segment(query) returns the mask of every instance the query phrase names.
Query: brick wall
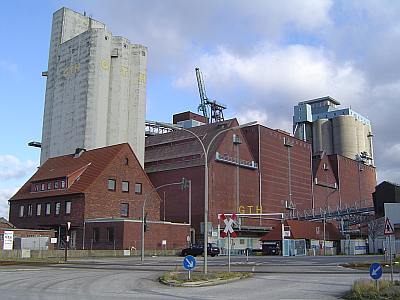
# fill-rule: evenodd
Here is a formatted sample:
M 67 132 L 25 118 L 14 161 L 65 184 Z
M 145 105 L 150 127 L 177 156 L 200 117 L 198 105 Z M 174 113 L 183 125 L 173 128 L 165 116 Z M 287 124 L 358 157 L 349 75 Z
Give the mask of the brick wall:
M 99 222 L 87 223 L 86 228 L 86 249 L 100 249 L 109 250 L 114 249 L 114 241 L 107 241 L 107 228 L 114 228 L 115 242 L 115 249 L 132 249 L 141 250 L 141 222 L 125 221 L 109 222 Z M 189 234 L 189 225 L 176 224 L 165 222 L 150 222 L 148 225 L 148 229 L 145 233 L 145 250 L 153 250 L 157 249 L 161 250 L 178 250 L 187 246 L 187 237 Z M 98 228 L 100 238 L 98 242 L 93 241 L 93 228 Z M 167 241 L 166 247 L 162 246 L 163 239 Z
M 129 203 L 129 213 L 128 217 L 136 219 L 141 218 L 141 210 L 143 202 L 146 196 L 146 212 L 149 218 L 155 220 L 159 220 L 159 211 L 160 199 L 156 193 L 149 194 L 153 189 L 152 185 L 146 174 L 140 166 L 129 147 L 124 147 L 106 168 L 86 192 L 85 219 L 121 217 L 121 203 Z M 116 191 L 108 191 L 108 179 L 116 179 Z M 123 181 L 129 181 L 129 192 L 122 192 L 121 187 Z M 142 183 L 142 194 L 135 194 L 135 183 Z M 128 165 L 124 165 L 126 157 L 128 160 Z
M 255 158 L 259 163 L 261 180 L 261 189 L 263 212 L 285 212 L 285 201 L 289 201 L 289 156 L 290 154 L 291 184 L 292 202 L 296 205 L 297 209 L 302 209 L 311 206 L 312 201 L 311 192 L 311 145 L 286 134 L 263 126 L 256 125 L 243 129 L 245 135 Z M 286 147 L 284 143 L 285 138 L 293 147 Z

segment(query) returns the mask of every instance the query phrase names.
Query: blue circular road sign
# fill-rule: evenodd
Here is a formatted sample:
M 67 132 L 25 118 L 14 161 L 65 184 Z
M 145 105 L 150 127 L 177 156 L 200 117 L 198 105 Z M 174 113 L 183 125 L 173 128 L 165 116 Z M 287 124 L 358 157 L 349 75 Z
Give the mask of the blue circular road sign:
M 193 256 L 189 255 L 185 257 L 183 261 L 183 267 L 187 270 L 191 270 L 195 268 L 196 264 L 196 260 Z
M 383 271 L 382 266 L 378 263 L 372 263 L 369 269 L 369 273 L 372 279 L 378 280 L 382 275 Z

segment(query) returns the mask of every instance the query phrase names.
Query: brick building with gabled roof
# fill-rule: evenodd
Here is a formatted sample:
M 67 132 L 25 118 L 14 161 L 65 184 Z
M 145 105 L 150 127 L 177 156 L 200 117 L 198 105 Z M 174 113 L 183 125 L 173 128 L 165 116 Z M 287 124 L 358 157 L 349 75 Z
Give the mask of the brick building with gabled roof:
M 143 202 L 146 198 L 146 212 L 149 229 L 146 233 L 146 249 L 154 249 L 159 248 L 162 240 L 168 240 L 167 249 L 173 248 L 178 249 L 185 246 L 189 229 L 189 225 L 160 222 L 160 199 L 153 186 L 129 145 L 125 143 L 91 150 L 77 149 L 75 154 L 48 159 L 9 201 L 10 205 L 9 221 L 19 228 L 42 229 L 52 229 L 56 231 L 60 241 L 65 238 L 66 222 L 71 222 L 70 237 L 70 247 L 78 249 L 127 249 L 140 247 L 141 210 Z
M 213 233 L 212 237 L 217 238 L 218 213 L 228 213 L 237 212 L 240 206 L 247 209 L 252 208 L 254 213 L 260 204 L 258 194 L 258 167 L 249 149 L 247 142 L 240 129 L 220 132 L 227 129 L 235 127 L 239 124 L 236 119 L 231 119 L 220 122 L 187 128 L 199 137 L 207 148 L 209 144 L 213 140 L 208 153 L 209 183 L 209 213 L 208 217 Z M 196 240 L 203 233 L 204 215 L 204 202 L 205 166 L 204 152 L 200 143 L 194 135 L 182 130 L 178 130 L 167 133 L 146 137 L 145 170 L 154 185 L 159 186 L 170 182 L 179 181 L 183 177 L 192 181 L 192 223 L 196 233 Z M 158 190 L 161 199 L 165 199 L 165 204 L 161 208 L 162 217 L 176 221 L 183 222 L 188 219 L 188 211 L 187 191 L 181 191 L 177 192 L 170 187 Z M 246 220 L 241 227 L 242 231 L 259 224 L 259 220 Z

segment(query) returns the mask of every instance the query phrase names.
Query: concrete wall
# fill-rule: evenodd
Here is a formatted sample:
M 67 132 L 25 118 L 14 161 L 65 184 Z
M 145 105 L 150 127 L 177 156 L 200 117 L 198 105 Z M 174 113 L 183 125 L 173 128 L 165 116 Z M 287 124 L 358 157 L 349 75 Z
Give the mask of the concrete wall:
M 105 25 L 68 9 L 61 9 L 54 14 L 53 19 L 50 49 L 42 138 L 41 165 L 45 162 L 48 158 L 73 153 L 77 147 L 91 149 L 124 142 L 129 142 L 142 165 L 144 160 L 144 129 L 146 100 L 147 48 L 141 45 L 131 44 L 127 39 L 119 37 L 113 37 L 111 32 L 105 29 Z

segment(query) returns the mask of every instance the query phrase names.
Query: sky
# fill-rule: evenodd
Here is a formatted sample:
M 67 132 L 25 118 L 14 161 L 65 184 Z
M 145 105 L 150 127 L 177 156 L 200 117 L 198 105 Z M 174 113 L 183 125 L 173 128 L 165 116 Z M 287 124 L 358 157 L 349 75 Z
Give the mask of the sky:
M 35 171 L 39 163 L 39 149 L 26 146 L 30 140 L 40 141 L 44 105 L 45 77 L 41 77 L 41 72 L 47 70 L 47 65 L 52 14 L 63 6 L 88 15 L 106 24 L 113 34 L 127 37 L 131 42 L 148 46 L 147 119 L 172 122 L 172 114 L 189 110 L 196 112 L 200 102 L 194 68 L 199 67 L 203 74 L 208 97 L 229 106 L 224 112 L 225 118 L 237 117 L 241 123 L 256 120 L 265 126 L 291 131 L 293 108 L 298 102 L 329 95 L 341 102 L 343 108 L 349 107 L 371 120 L 374 137 L 374 149 L 378 183 L 384 180 L 400 183 L 400 136 L 399 132 L 400 80 L 400 1 L 345 0 L 341 1 L 319 0 L 254 0 L 250 1 L 228 0 L 142 0 L 120 1 L 116 0 L 26 1 L 3 1 L 0 16 L 1 45 L 0 50 L 0 120 L 1 136 L 0 159 L 0 216 L 8 217 L 8 200 Z

